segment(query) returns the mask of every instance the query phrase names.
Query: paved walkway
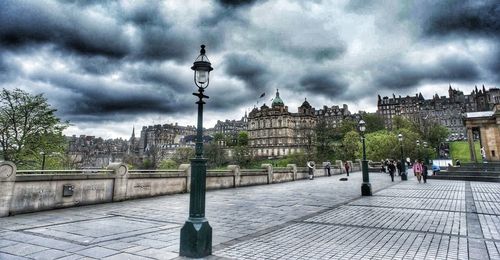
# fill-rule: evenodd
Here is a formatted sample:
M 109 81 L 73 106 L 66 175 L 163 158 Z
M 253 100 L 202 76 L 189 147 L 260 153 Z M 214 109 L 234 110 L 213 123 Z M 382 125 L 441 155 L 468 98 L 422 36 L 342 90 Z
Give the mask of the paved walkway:
M 500 259 L 500 184 L 475 182 L 430 180 L 428 184 L 418 184 L 411 174 L 408 182 L 391 182 L 387 174 L 371 173 L 370 178 L 375 196 L 360 198 L 361 173 L 354 172 L 348 181 L 339 181 L 341 176 L 325 177 L 287 183 L 211 191 L 207 192 L 207 218 L 213 230 L 213 259 L 455 259 Z M 0 219 L 0 259 L 169 259 L 178 258 L 179 238 L 180 229 L 188 215 L 189 194 L 176 195 L 19 215 Z

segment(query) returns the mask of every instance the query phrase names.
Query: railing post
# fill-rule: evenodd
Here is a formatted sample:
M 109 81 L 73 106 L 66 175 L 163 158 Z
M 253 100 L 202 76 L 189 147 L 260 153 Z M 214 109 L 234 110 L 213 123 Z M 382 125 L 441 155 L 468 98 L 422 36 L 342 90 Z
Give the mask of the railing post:
M 240 186 L 241 180 L 241 176 L 240 169 L 239 165 L 228 165 L 228 169 L 233 172 L 233 187 L 235 188 Z
M 267 184 L 273 183 L 273 169 L 272 164 L 261 164 L 261 168 L 263 168 L 267 170 L 268 175 L 267 179 L 267 181 L 268 179 Z
M 4 161 L 0 163 L 0 217 L 4 217 L 9 215 L 11 203 L 13 196 L 14 189 L 16 177 L 16 166 L 13 162 Z
M 292 177 L 293 181 L 297 180 L 297 168 L 296 164 L 289 164 L 288 163 L 287 168 L 291 170 L 292 174 Z
M 113 189 L 113 200 L 114 202 L 126 200 L 127 196 L 127 191 L 128 173 L 128 169 L 127 165 L 120 163 L 111 163 L 106 169 L 113 170 L 113 174 L 115 178 Z
M 185 173 L 186 177 L 186 193 L 189 193 L 191 189 L 191 164 L 182 164 L 179 166 L 179 170 Z

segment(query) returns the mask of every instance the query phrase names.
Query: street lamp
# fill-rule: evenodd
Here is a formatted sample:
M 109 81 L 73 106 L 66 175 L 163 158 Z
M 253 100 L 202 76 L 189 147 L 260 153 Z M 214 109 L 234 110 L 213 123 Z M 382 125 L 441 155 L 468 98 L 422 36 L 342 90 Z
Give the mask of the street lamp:
M 418 140 L 416 140 L 417 152 L 417 159 L 420 160 L 420 141 Z
M 372 192 L 371 185 L 369 181 L 368 166 L 368 162 L 366 158 L 366 154 L 365 139 L 364 133 L 366 129 L 366 124 L 364 120 L 360 120 L 358 124 L 358 128 L 360 133 L 361 133 L 362 143 L 362 150 L 363 154 L 362 163 L 362 174 L 363 182 L 361 186 L 361 190 L 362 196 L 372 196 Z
M 400 148 L 401 160 L 400 164 L 401 162 L 401 179 L 402 181 L 406 181 L 407 180 L 406 169 L 406 164 L 404 159 L 403 148 L 403 136 L 400 132 L 400 134 L 398 134 L 398 139 L 400 143 Z
M 423 143 L 425 154 L 425 156 L 424 161 L 427 166 L 429 164 L 428 151 L 428 143 L 424 141 Z
M 212 229 L 205 217 L 206 173 L 206 164 L 207 160 L 203 157 L 203 110 L 204 98 L 208 99 L 209 97 L 203 94 L 204 90 L 209 86 L 209 74 L 213 69 L 205 53 L 205 45 L 201 45 L 200 55 L 197 58 L 191 68 L 194 72 L 194 81 L 198 89 L 198 93 L 192 93 L 200 99 L 196 103 L 198 106 L 197 131 L 195 150 L 195 158 L 191 159 L 191 182 L 189 214 L 189 218 L 185 223 L 181 230 L 180 237 L 180 256 L 192 257 L 199 258 L 211 255 L 212 247 Z

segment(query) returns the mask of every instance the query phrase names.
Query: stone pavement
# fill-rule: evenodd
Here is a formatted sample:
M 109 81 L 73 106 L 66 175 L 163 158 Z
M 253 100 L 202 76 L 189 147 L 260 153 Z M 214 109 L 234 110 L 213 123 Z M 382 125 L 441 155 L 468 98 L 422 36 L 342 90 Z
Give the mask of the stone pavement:
M 500 183 L 431 180 L 426 184 L 418 184 L 411 174 L 408 182 L 391 182 L 387 174 L 371 173 L 370 178 L 374 192 L 374 197 L 360 197 L 361 172 L 354 172 L 348 181 L 338 181 L 343 175 L 277 184 L 211 191 L 207 192 L 206 216 L 213 229 L 213 255 L 210 259 L 448 259 L 500 259 Z M 180 194 L 153 198 L 57 210 L 0 218 L 0 259 L 169 259 L 178 258 L 179 232 L 188 215 L 189 194 Z

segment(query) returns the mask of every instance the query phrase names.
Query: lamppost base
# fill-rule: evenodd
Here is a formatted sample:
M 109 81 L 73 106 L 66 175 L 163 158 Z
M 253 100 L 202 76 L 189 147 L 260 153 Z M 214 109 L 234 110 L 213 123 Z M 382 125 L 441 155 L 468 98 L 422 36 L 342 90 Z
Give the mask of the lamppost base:
M 371 185 L 370 183 L 364 182 L 361 186 L 361 190 L 362 196 L 372 196 L 372 190 Z
M 407 181 L 408 180 L 407 173 L 403 173 L 401 176 L 401 180 L 403 181 Z
M 180 249 L 179 254 L 186 257 L 199 258 L 211 255 L 212 251 L 212 229 L 208 222 L 205 218 L 189 218 L 185 223 L 181 230 L 180 243 Z

